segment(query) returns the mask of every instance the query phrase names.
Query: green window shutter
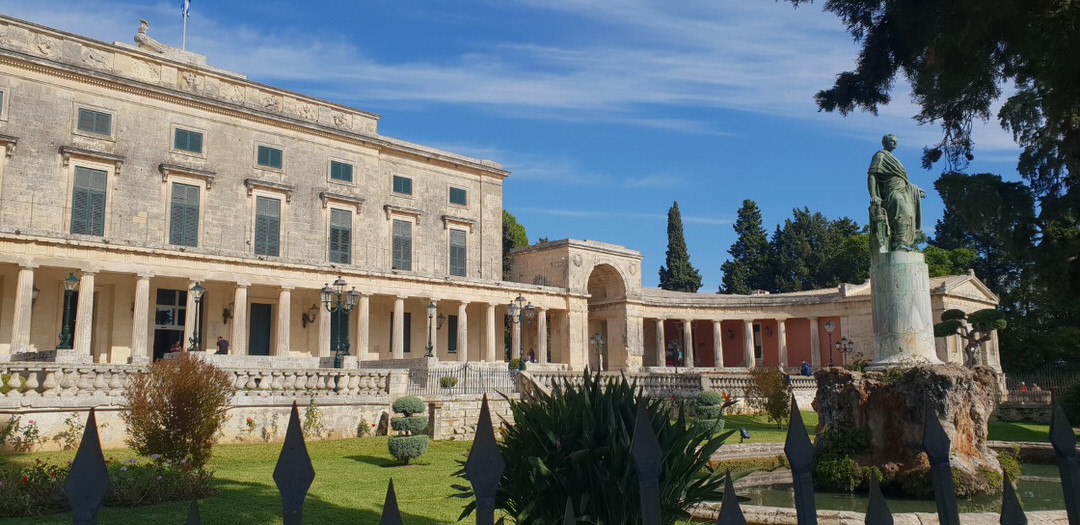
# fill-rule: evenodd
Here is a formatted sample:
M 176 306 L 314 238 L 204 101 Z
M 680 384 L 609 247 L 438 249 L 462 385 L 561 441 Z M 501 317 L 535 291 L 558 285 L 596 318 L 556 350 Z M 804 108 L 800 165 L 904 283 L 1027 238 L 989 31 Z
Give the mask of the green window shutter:
M 353 182 L 353 166 L 349 164 L 335 161 L 331 161 L 330 175 L 331 179 L 346 182 Z
M 257 162 L 259 165 L 278 169 L 282 169 L 282 150 L 265 146 L 258 146 Z
M 258 255 L 279 256 L 280 218 L 280 200 L 266 197 L 257 197 L 256 206 L 254 253 Z
M 202 153 L 203 134 L 198 132 L 180 129 L 176 129 L 174 139 L 174 149 L 196 153 Z
M 97 134 L 107 135 L 111 135 L 111 115 L 107 113 L 82 108 L 78 109 L 77 126 L 79 130 Z
M 170 244 L 182 246 L 197 247 L 199 212 L 199 186 L 175 183 L 172 187 L 171 217 L 170 226 Z
M 451 229 L 449 233 L 449 275 L 462 277 L 466 276 L 467 248 L 466 250 L 467 235 L 464 230 Z
M 447 349 L 448 353 L 457 353 L 458 341 L 458 316 L 454 315 L 447 316 L 447 331 L 448 329 Z
M 71 213 L 71 234 L 77 234 L 99 236 L 104 236 L 104 221 L 106 198 L 106 171 L 96 170 L 76 166 L 73 187 L 73 195 Z
M 329 262 L 336 263 L 347 264 L 351 264 L 351 234 L 352 216 L 351 212 L 345 210 L 331 209 L 329 240 Z
M 449 202 L 456 205 L 467 206 L 467 191 L 464 189 L 451 187 L 449 190 Z
M 410 222 L 401 220 L 393 220 L 392 245 L 392 269 L 411 271 L 412 269 L 411 261 L 412 249 L 412 225 Z
M 408 195 L 413 195 L 412 184 L 412 179 L 400 176 L 393 176 L 393 192 Z

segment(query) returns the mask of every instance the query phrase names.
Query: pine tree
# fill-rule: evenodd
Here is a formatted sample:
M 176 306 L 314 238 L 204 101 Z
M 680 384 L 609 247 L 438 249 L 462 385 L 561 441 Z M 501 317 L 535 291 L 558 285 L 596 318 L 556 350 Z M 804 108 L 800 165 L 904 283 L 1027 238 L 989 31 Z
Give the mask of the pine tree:
M 661 266 L 659 273 L 660 289 L 689 292 L 696 292 L 701 286 L 702 281 L 698 270 L 691 265 L 685 240 L 680 212 L 677 203 L 674 202 L 668 213 L 668 246 L 666 254 L 666 266 Z
M 747 199 L 742 202 L 734 228 L 738 238 L 728 251 L 733 258 L 723 264 L 721 268 L 724 274 L 722 284 L 718 293 L 735 294 L 748 294 L 753 290 L 768 289 L 771 283 L 768 267 L 769 245 L 766 231 L 762 225 L 761 211 L 754 201 Z
M 503 261 L 503 280 L 509 280 L 511 271 L 511 265 L 509 254 L 513 249 L 529 246 L 528 236 L 524 227 L 516 221 L 515 217 L 505 210 L 503 210 L 502 229 Z

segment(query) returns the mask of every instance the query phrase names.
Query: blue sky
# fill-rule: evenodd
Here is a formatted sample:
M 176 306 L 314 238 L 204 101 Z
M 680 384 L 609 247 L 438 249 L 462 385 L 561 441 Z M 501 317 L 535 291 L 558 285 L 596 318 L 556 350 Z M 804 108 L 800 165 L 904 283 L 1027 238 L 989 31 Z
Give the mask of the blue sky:
M 866 223 L 866 168 L 884 132 L 899 136 L 899 154 L 914 183 L 927 189 L 923 228 L 930 235 L 943 207 L 931 185 L 939 173 L 918 168 L 922 146 L 938 141 L 938 127 L 916 125 L 906 83 L 898 82 L 892 103 L 877 115 L 859 114 L 846 117 L 817 111 L 812 95 L 831 84 L 835 74 L 852 68 L 857 48 L 836 17 L 821 11 L 820 2 L 798 8 L 771 0 L 510 0 L 226 1 L 192 0 L 186 47 L 207 56 L 210 65 L 248 75 L 249 79 L 380 114 L 380 134 L 502 163 L 512 174 L 505 186 L 504 205 L 527 229 L 531 241 L 540 237 L 600 240 L 643 252 L 643 285 L 655 286 L 666 248 L 666 212 L 674 200 L 680 204 L 692 263 L 702 271 L 705 293 L 716 291 L 734 234 L 731 226 L 743 198 L 758 202 L 769 232 L 797 206 Z M 148 19 L 151 36 L 169 45 L 180 46 L 180 3 L 127 0 L 0 0 L 0 13 L 109 42 L 131 42 L 140 18 Z M 1017 146 L 993 121 L 975 126 L 976 158 L 968 172 L 995 172 L 1014 180 Z

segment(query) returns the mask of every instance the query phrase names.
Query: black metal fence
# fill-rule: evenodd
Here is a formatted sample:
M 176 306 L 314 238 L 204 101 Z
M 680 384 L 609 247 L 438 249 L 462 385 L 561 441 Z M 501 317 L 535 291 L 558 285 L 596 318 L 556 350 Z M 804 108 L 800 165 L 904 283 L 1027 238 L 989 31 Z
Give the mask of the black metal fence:
M 502 392 L 508 394 L 517 392 L 518 372 L 509 370 L 505 365 L 496 367 L 464 363 L 459 366 L 441 366 L 423 369 L 410 369 L 408 393 L 415 396 L 434 395 L 478 394 Z
M 97 514 L 109 489 L 107 470 L 98 435 L 95 415 L 91 409 L 80 446 L 65 485 L 65 492 L 72 506 L 73 522 L 78 525 L 95 524 Z M 315 475 L 306 447 L 297 407 L 294 403 L 280 456 L 273 477 L 282 499 L 284 525 L 301 525 L 304 501 Z M 478 430 L 464 470 L 476 496 L 476 524 L 494 525 L 496 489 L 506 466 L 496 442 L 486 396 L 478 419 Z M 930 403 L 926 404 L 923 444 L 931 466 L 930 474 L 940 525 L 960 525 L 949 459 L 950 442 Z M 661 521 L 659 478 L 662 451 L 642 405 L 638 407 L 632 453 L 639 476 L 643 525 L 659 525 Z M 798 525 L 817 525 L 817 517 L 811 472 L 812 446 L 796 403 L 789 423 L 785 451 L 791 466 Z M 1057 459 L 1069 525 L 1080 525 L 1080 458 L 1077 454 L 1076 437 L 1060 407 L 1055 404 L 1050 429 L 1050 439 Z M 1006 474 L 1000 520 L 1002 525 L 1027 525 L 1027 520 Z M 729 474 L 717 525 L 746 525 Z M 893 519 L 876 481 L 872 480 L 869 504 L 865 524 L 892 525 Z M 398 525 L 402 522 L 391 480 L 384 504 L 381 524 Z M 568 500 L 563 525 L 576 523 L 573 502 Z M 197 503 L 192 502 L 187 524 L 200 524 Z

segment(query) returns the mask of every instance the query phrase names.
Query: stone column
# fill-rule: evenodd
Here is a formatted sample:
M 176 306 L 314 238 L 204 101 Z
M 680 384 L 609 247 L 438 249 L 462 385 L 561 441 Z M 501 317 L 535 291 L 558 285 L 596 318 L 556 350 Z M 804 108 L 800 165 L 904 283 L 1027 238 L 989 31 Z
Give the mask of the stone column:
M 692 320 L 686 319 L 688 320 L 683 320 L 684 355 L 686 368 L 694 368 L 694 354 L 695 350 L 693 342 L 692 331 Z
M 538 307 L 536 308 L 537 322 L 537 361 L 540 363 L 548 363 L 547 355 L 548 351 L 547 336 L 547 311 Z
M 250 284 L 248 283 L 237 283 L 234 295 L 232 315 L 232 338 L 229 353 L 231 355 L 247 355 L 247 344 L 248 326 L 247 319 L 248 311 L 247 288 Z
M 315 357 L 333 357 L 334 355 L 332 348 L 332 316 L 336 315 L 326 309 L 325 305 L 320 305 L 318 318 L 319 328 L 319 336 L 317 352 Z
M 665 326 L 664 328 L 665 319 L 657 319 L 656 335 L 657 361 L 656 366 L 662 368 L 666 367 L 666 357 L 665 334 Z
M 438 332 L 437 328 L 438 304 L 438 300 L 434 298 L 430 298 L 430 303 L 436 305 L 435 316 L 429 316 L 427 313 L 425 307 L 425 317 L 427 317 L 428 331 L 428 335 L 432 348 L 432 356 L 438 357 Z
M 820 354 L 820 342 L 818 322 L 818 317 L 809 317 L 810 327 L 810 331 L 811 365 L 815 370 L 821 367 Z
M 152 350 L 148 342 L 148 333 L 150 297 L 150 274 L 139 274 L 136 281 L 133 316 L 131 359 L 132 364 L 147 364 L 152 358 Z
M 756 366 L 756 358 L 754 350 L 753 320 L 744 320 L 744 328 L 743 332 L 744 338 L 744 363 L 746 367 L 751 368 Z
M 81 275 L 75 326 L 74 340 L 72 348 L 75 354 L 92 357 L 93 312 L 94 308 L 96 272 L 84 270 Z
M 370 296 L 367 294 L 362 294 L 359 299 L 357 308 L 358 312 L 357 317 L 357 333 L 358 341 L 356 353 L 358 361 L 363 361 L 369 359 L 370 319 Z
M 487 362 L 496 362 L 496 304 L 488 303 L 485 310 L 485 330 L 484 353 L 483 360 Z
M 933 335 L 933 313 L 930 300 L 928 269 L 922 253 L 901 251 L 877 254 L 870 268 L 872 317 L 874 330 L 874 359 L 867 369 L 878 369 L 896 366 L 904 366 L 912 361 L 931 364 L 940 364 Z
M 524 320 L 524 316 L 519 311 L 519 316 L 512 318 L 510 326 L 511 330 L 511 359 L 522 357 L 521 350 L 521 338 Z
M 186 310 L 184 330 L 181 345 L 183 350 L 189 350 L 191 341 L 197 321 L 195 300 L 190 290 L 198 281 L 193 280 L 188 282 L 186 293 Z
M 789 361 L 788 350 L 786 340 L 786 319 L 780 317 L 777 321 L 777 331 L 780 365 L 783 367 L 788 367 L 792 365 Z
M 290 355 L 291 292 L 293 288 L 288 286 L 282 286 L 279 293 L 276 326 L 276 342 L 274 356 L 286 357 Z
M 463 363 L 468 361 L 468 323 L 467 310 L 468 302 L 463 301 L 458 305 L 457 318 L 457 360 Z
M 31 314 L 32 316 L 34 271 L 37 264 L 22 264 L 18 274 L 16 289 L 16 293 L 12 325 L 11 354 L 29 352 L 30 346 Z
M 404 296 L 397 296 L 394 301 L 392 336 L 393 340 L 392 351 L 392 359 L 404 359 Z
M 713 327 L 714 353 L 714 367 L 719 369 L 724 367 L 724 361 L 722 343 L 722 329 L 721 320 L 713 320 Z

